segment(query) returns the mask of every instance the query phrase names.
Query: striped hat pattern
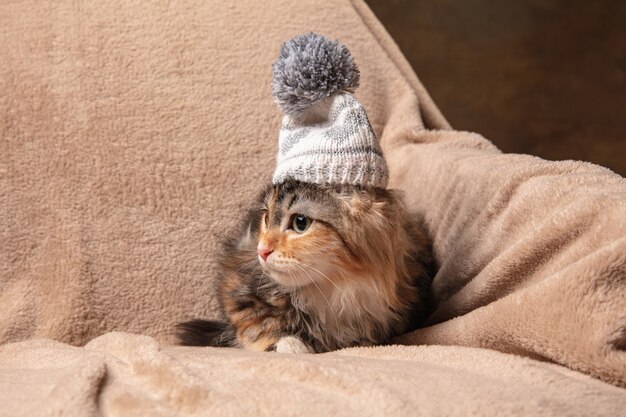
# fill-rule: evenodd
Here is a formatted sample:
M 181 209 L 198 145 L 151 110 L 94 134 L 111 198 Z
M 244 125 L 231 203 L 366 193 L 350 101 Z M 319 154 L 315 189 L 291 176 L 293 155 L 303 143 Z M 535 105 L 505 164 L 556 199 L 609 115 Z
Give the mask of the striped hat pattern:
M 285 113 L 279 135 L 279 146 L 276 168 L 273 177 L 273 183 L 278 184 L 290 179 L 322 185 L 355 185 L 386 188 L 388 180 L 388 170 L 381 148 L 363 107 L 351 93 L 358 86 L 359 72 L 347 48 L 337 41 L 331 41 L 319 35 L 307 34 L 293 39 L 283 44 L 280 55 L 273 68 L 273 97 Z

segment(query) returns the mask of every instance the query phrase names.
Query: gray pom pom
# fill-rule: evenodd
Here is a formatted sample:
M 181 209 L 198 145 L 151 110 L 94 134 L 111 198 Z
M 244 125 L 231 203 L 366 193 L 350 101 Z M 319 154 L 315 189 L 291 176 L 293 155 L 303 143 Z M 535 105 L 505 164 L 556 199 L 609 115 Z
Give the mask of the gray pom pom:
M 298 113 L 338 91 L 354 91 L 359 83 L 359 71 L 347 47 L 337 41 L 332 41 L 320 35 L 312 33 L 293 38 L 282 45 L 279 56 L 273 66 L 273 76 L 272 93 L 275 101 L 286 114 Z

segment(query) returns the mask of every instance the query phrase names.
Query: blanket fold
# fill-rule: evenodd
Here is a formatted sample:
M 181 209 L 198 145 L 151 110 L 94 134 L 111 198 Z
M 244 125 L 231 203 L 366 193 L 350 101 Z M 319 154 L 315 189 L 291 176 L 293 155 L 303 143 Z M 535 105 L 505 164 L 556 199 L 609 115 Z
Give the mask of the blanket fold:
M 597 416 L 618 415 L 626 408 L 626 397 L 622 390 L 560 366 L 488 350 L 463 347 L 428 346 L 391 346 L 371 348 L 356 348 L 319 355 L 300 355 L 248 352 L 234 349 L 170 347 L 161 347 L 153 338 L 123 333 L 109 333 L 93 340 L 81 349 L 52 341 L 36 340 L 0 346 L 0 416 L 18 417 L 59 415 L 80 416 L 181 416 L 283 415 L 342 416 L 418 415 L 433 416 L 462 416 L 473 415 L 508 416 L 543 415 Z
M 406 138 L 407 143 L 390 153 L 396 169 L 393 184 L 404 190 L 410 207 L 423 214 L 434 240 L 434 251 L 440 267 L 432 285 L 439 305 L 429 321 L 432 326 L 398 338 L 398 342 L 413 344 L 442 344 L 486 347 L 548 359 L 587 373 L 614 384 L 626 387 L 626 242 L 626 180 L 606 169 L 586 163 L 572 161 L 550 162 L 524 155 L 506 155 L 484 146 L 482 139 L 467 133 L 422 132 Z M 449 141 L 438 141 L 443 136 L 466 144 L 452 149 Z
M 577 161 L 550 162 L 526 155 L 505 155 L 481 135 L 452 130 L 388 34 L 361 0 L 336 0 L 321 8 L 317 0 L 281 1 L 99 2 L 49 1 L 44 8 L 35 0 L 0 2 L 0 344 L 0 415 L 182 415 L 287 414 L 297 405 L 319 415 L 352 414 L 496 415 L 615 415 L 625 408 L 626 368 L 626 180 L 603 168 Z M 194 318 L 217 318 L 212 282 L 216 275 L 215 255 L 222 237 L 237 226 L 274 167 L 281 114 L 270 98 L 271 65 L 283 41 L 310 30 L 340 40 L 350 48 L 361 71 L 361 86 L 356 96 L 366 109 L 389 165 L 391 186 L 403 190 L 410 212 L 425 220 L 439 268 L 432 284 L 439 306 L 425 328 L 400 337 L 396 342 L 411 345 L 354 349 L 318 356 L 295 357 L 224 350 L 169 347 L 175 323 Z

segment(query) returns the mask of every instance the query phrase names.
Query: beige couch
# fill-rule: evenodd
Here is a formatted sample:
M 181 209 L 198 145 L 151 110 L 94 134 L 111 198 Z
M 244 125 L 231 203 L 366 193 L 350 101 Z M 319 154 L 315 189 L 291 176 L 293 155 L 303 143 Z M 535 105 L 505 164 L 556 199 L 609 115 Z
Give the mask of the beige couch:
M 503 154 L 480 135 L 452 130 L 379 22 L 361 0 L 299 1 L 79 2 L 0 2 L 0 343 L 0 416 L 71 415 L 429 415 L 620 415 L 626 408 L 626 180 L 603 168 L 575 161 L 549 162 L 532 156 Z M 245 208 L 272 172 L 281 114 L 270 98 L 271 65 L 283 40 L 311 30 L 342 40 L 352 51 L 363 75 L 356 95 L 366 108 L 391 167 L 391 185 L 404 191 L 412 213 L 425 217 L 439 267 L 433 286 L 440 305 L 426 328 L 399 338 L 395 346 L 349 349 L 328 354 L 299 356 L 171 346 L 173 324 L 183 319 L 217 316 L 211 281 L 215 275 L 214 254 L 221 237 L 240 221 Z

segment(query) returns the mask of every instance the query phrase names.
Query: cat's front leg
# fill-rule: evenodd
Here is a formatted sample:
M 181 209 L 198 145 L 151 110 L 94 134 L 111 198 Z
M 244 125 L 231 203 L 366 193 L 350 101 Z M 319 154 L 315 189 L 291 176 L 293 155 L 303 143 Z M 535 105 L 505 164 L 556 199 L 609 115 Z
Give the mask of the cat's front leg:
M 275 345 L 275 351 L 278 353 L 290 353 L 295 354 L 310 353 L 314 353 L 313 349 L 306 344 L 299 338 L 296 336 L 284 336 L 277 341 Z

